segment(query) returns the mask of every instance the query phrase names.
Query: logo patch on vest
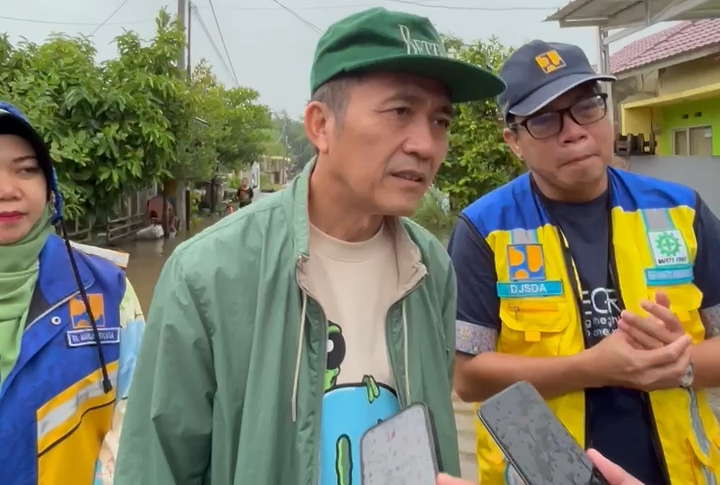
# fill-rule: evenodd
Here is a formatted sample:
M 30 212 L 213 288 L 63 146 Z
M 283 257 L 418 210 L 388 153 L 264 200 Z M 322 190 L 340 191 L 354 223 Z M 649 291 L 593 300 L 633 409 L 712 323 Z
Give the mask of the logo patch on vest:
M 687 248 L 684 240 L 680 231 L 676 229 L 667 229 L 669 230 L 653 231 L 648 232 L 648 237 L 651 247 L 655 264 L 656 267 L 679 266 L 688 264 L 689 260 Z
M 541 244 L 515 244 L 507 246 L 507 259 L 509 270 L 509 277 L 510 281 L 542 281 L 546 280 L 545 273 L 544 258 Z
M 515 244 L 507 246 L 507 259 L 510 284 L 497 282 L 497 293 L 500 298 L 514 298 L 556 296 L 562 295 L 562 281 L 547 281 L 546 277 L 543 252 L 541 244 Z
M 97 345 L 97 340 L 82 298 L 78 296 L 69 301 L 70 318 L 72 330 L 66 331 L 66 340 L 68 347 L 80 347 Z M 102 294 L 88 294 L 88 299 L 93 316 L 95 320 L 98 331 L 100 344 L 118 344 L 120 340 L 119 328 L 105 328 L 106 324 L 104 310 L 104 299 Z

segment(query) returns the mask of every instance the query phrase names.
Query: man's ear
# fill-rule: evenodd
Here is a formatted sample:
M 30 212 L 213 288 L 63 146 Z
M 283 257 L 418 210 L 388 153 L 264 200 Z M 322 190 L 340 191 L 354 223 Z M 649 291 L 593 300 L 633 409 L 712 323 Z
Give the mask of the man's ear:
M 316 148 L 317 154 L 326 154 L 328 150 L 328 125 L 330 121 L 330 115 L 329 111 L 325 105 L 317 101 L 312 101 L 305 107 L 304 118 L 304 127 L 306 135 L 311 144 Z
M 505 128 L 503 131 L 503 138 L 505 142 L 513 152 L 520 160 L 524 160 L 523 156 L 522 149 L 519 144 L 518 136 L 517 132 L 509 128 Z

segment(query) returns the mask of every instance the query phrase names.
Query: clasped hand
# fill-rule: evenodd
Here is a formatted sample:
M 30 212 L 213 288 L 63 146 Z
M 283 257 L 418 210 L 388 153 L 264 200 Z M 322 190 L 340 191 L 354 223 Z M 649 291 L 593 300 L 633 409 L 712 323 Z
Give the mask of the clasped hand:
M 649 314 L 645 317 L 624 310 L 618 323 L 618 330 L 590 349 L 593 364 L 597 366 L 598 386 L 616 386 L 648 391 L 678 387 L 690 363 L 690 350 L 691 340 L 685 333 L 683 326 L 669 308 L 670 303 L 666 295 L 658 292 L 654 301 L 641 302 L 641 307 Z

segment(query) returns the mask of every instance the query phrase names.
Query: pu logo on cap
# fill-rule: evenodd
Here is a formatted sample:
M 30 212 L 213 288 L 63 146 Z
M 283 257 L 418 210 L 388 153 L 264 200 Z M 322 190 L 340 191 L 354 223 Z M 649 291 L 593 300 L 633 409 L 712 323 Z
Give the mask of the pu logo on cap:
M 553 50 L 542 54 L 535 57 L 535 61 L 545 74 L 549 74 L 559 69 L 566 67 L 566 65 L 564 61 L 555 50 Z

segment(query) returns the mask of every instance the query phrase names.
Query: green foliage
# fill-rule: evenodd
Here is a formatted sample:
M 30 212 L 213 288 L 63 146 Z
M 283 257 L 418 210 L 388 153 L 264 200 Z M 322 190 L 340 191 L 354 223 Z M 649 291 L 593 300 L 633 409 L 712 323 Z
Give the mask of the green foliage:
M 241 180 L 239 176 L 238 177 L 235 173 L 231 173 L 228 179 L 227 185 L 232 189 L 233 189 L 237 190 L 240 186 L 241 184 Z
M 189 139 L 191 146 L 186 147 L 185 153 L 190 154 L 184 165 L 186 174 L 197 179 L 209 179 L 217 171 L 227 172 L 241 169 L 253 163 L 264 153 L 271 124 L 270 112 L 267 107 L 258 103 L 259 93 L 252 89 L 241 87 L 227 89 L 220 84 L 212 73 L 211 67 L 203 60 L 194 68 L 192 77 L 191 98 L 193 105 L 193 110 L 204 123 L 195 121 L 191 124 L 192 135 Z
M 121 195 L 147 187 L 171 177 L 188 180 L 200 179 L 221 164 L 248 163 L 260 152 L 265 139 L 264 130 L 270 126 L 269 111 L 257 103 L 257 92 L 242 88 L 226 90 L 216 84 L 210 89 L 201 89 L 196 82 L 189 85 L 185 74 L 175 66 L 184 48 L 185 36 L 179 25 L 163 9 L 156 19 L 156 37 L 146 44 L 133 32 L 126 32 L 115 39 L 118 53 L 117 58 L 101 63 L 95 63 L 96 49 L 88 38 L 53 35 L 40 45 L 24 41 L 12 46 L 6 36 L 0 36 L 0 99 L 13 103 L 22 110 L 50 146 L 65 201 L 66 218 L 73 219 L 88 215 L 99 217 L 110 215 Z M 209 130 L 192 121 L 201 118 L 216 123 Z M 207 70 L 202 81 L 208 85 L 212 76 Z
M 425 194 L 421 200 L 420 204 L 412 218 L 416 222 L 434 234 L 441 241 L 446 242 L 455 223 L 456 219 L 456 215 L 450 211 L 447 196 L 434 187 L 431 187 Z
M 201 195 L 196 191 L 191 189 L 190 194 L 190 201 L 189 199 L 190 206 L 190 210 L 191 214 L 195 214 L 199 212 L 199 206 L 201 199 Z
M 450 136 L 450 149 L 435 179 L 437 187 L 449 196 L 452 210 L 460 210 L 476 199 L 511 180 L 524 170 L 523 165 L 516 158 L 505 144 L 502 137 L 503 125 L 495 100 L 483 101 L 458 105 Z M 445 43 L 449 53 L 458 58 L 490 69 L 496 72 L 511 52 L 510 48 L 505 47 L 495 38 L 466 45 L 458 38 L 445 38 Z
M 278 116 L 274 116 L 272 120 L 272 128 L 269 135 L 271 139 L 266 145 L 265 153 L 269 156 L 286 156 L 291 159 L 290 171 L 295 174 L 301 171 L 304 166 L 315 156 L 315 150 L 306 137 L 302 118 L 298 119 L 293 119 L 289 117 L 287 113 L 283 112 Z
M 273 185 L 274 185 L 269 174 L 262 172 L 261 172 L 259 176 L 259 184 L 261 191 L 265 191 Z

